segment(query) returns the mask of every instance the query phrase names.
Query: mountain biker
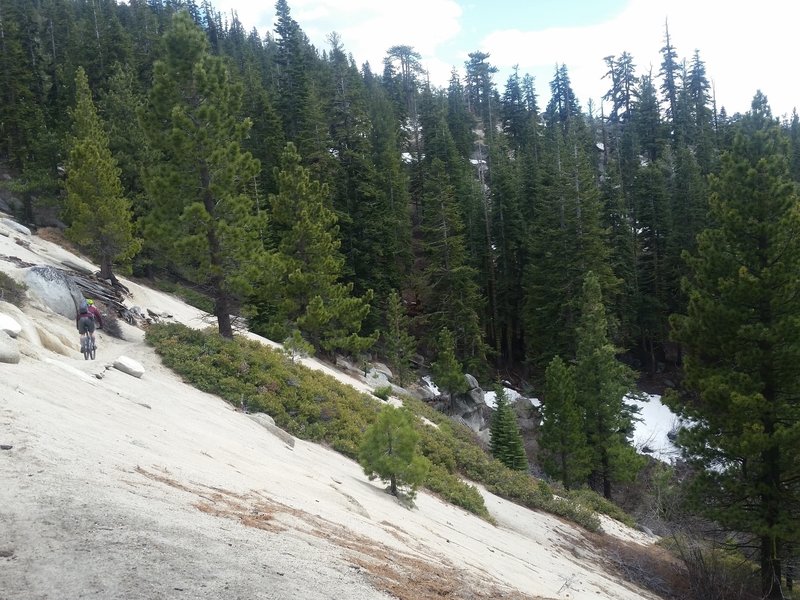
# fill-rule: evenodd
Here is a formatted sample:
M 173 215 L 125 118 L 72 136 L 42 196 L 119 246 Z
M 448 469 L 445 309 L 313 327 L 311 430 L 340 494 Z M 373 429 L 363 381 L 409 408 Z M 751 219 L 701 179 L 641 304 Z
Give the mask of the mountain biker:
M 101 314 L 99 310 L 92 299 L 87 299 L 86 302 L 88 306 L 88 311 L 93 317 L 97 327 L 101 329 L 103 328 L 102 318 Z
M 96 347 L 94 334 L 95 328 L 95 323 L 93 315 L 89 312 L 89 306 L 86 301 L 81 302 L 76 320 L 76 326 L 81 336 L 88 333 L 94 347 Z

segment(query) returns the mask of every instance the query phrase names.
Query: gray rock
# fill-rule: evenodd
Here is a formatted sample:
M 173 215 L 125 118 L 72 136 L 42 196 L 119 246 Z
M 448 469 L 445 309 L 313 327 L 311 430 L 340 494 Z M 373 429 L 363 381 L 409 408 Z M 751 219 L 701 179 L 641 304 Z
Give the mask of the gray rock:
M 115 360 L 113 364 L 114 368 L 137 378 L 141 378 L 145 371 L 144 367 L 136 361 L 126 356 L 121 356 Z
M 276 425 L 272 417 L 264 413 L 254 413 L 247 415 L 252 419 L 261 425 L 271 433 L 286 443 L 289 447 L 293 448 L 295 444 L 293 436 L 281 429 Z
M 3 331 L 0 331 L 0 363 L 15 364 L 19 363 L 20 359 L 20 352 L 16 341 Z
M 472 400 L 476 405 L 483 404 L 485 405 L 485 391 L 479 387 L 468 390 L 467 394 Z
M 0 219 L 0 223 L 9 229 L 16 232 L 28 236 L 32 235 L 30 229 L 10 219 L 4 219 Z
M 12 338 L 16 338 L 22 331 L 22 327 L 15 319 L 8 315 L 0 313 L 0 331 L 4 332 Z
M 481 387 L 475 377 L 469 374 L 465 374 L 464 376 L 466 380 L 469 387 L 467 388 L 470 390 L 476 389 Z
M 29 294 L 54 312 L 73 320 L 76 316 L 78 307 L 83 299 L 81 291 L 71 279 L 61 271 L 53 267 L 47 266 L 36 266 L 28 269 L 25 275 L 25 282 L 28 287 Z

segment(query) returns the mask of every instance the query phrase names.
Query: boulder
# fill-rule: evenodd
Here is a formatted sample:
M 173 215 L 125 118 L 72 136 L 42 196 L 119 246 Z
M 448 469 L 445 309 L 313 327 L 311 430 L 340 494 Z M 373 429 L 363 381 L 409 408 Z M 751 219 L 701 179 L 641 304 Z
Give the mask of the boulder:
M 113 365 L 115 368 L 125 373 L 140 379 L 145 371 L 144 367 L 136 361 L 126 356 L 121 356 L 116 359 Z
M 72 320 L 76 318 L 77 308 L 83 299 L 83 295 L 72 279 L 56 268 L 48 266 L 35 266 L 29 268 L 25 275 L 25 282 L 28 287 L 29 294 L 54 312 Z
M 21 333 L 22 327 L 15 319 L 8 315 L 0 312 L 0 330 L 6 333 L 9 337 L 16 338 Z
M 0 224 L 13 231 L 27 236 L 31 235 L 30 229 L 10 219 L 4 218 L 0 220 Z
M 295 444 L 293 436 L 281 429 L 276 425 L 272 417 L 264 413 L 255 413 L 248 415 L 249 417 L 261 425 L 271 433 L 283 441 L 289 446 L 293 448 Z
M 378 369 L 378 365 L 375 365 L 368 370 L 367 381 L 372 387 L 384 387 L 390 385 L 391 372 L 387 372 L 383 370 Z
M 20 352 L 16 340 L 15 340 L 3 331 L 0 331 L 0 363 L 13 364 L 19 363 L 20 359 Z

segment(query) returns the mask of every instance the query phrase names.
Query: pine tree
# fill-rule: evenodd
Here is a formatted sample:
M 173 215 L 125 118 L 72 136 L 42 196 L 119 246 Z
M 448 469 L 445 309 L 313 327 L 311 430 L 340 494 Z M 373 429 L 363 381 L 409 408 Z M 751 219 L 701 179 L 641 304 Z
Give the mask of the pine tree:
M 256 216 L 255 204 L 245 189 L 259 171 L 258 161 L 241 148 L 250 125 L 249 120 L 240 118 L 242 86 L 233 80 L 222 59 L 211 55 L 206 37 L 184 10 L 175 14 L 171 28 L 165 35 L 165 56 L 154 65 L 154 81 L 145 110 L 140 113 L 151 147 L 158 155 L 158 160 L 146 168 L 146 188 L 150 204 L 145 229 L 147 244 L 183 276 L 201 286 L 212 296 L 220 334 L 232 338 L 231 313 L 237 301 L 252 289 L 252 281 L 263 266 L 264 253 L 259 237 L 264 225 Z
M 401 486 L 406 488 L 405 496 L 412 500 L 418 487 L 426 478 L 429 462 L 417 452 L 418 435 L 414 428 L 412 415 L 408 411 L 387 405 L 382 408 L 376 422 L 365 430 L 359 452 L 359 461 L 369 479 L 379 478 L 390 485 L 389 492 L 395 496 L 399 496 Z
M 439 333 L 436 354 L 437 358 L 431 365 L 431 371 L 435 384 L 446 393 L 451 401 L 454 394 L 464 393 L 468 389 L 462 366 L 456 357 L 455 350 L 455 343 L 453 335 L 448 329 L 442 328 Z
M 365 350 L 373 344 L 377 336 L 359 336 L 363 321 L 370 310 L 371 290 L 362 297 L 352 297 L 352 284 L 341 283 L 344 260 L 339 251 L 337 216 L 327 205 L 327 186 L 311 179 L 310 171 L 300 164 L 300 157 L 293 144 L 289 143 L 284 151 L 276 177 L 278 193 L 270 195 L 270 233 L 272 237 L 271 270 L 266 272 L 254 300 L 256 312 L 252 320 L 254 329 L 264 333 L 273 339 L 283 339 L 291 329 L 297 328 L 315 348 L 331 352 L 342 350 L 356 354 Z
M 522 437 L 518 425 L 516 415 L 513 408 L 509 403 L 503 388 L 499 387 L 496 390 L 496 405 L 495 412 L 492 418 L 490 429 L 491 433 L 490 444 L 491 455 L 512 470 L 524 471 L 528 470 L 528 463 L 524 448 Z
M 109 149 L 109 142 L 95 108 L 85 71 L 80 67 L 76 74 L 76 107 L 71 111 L 72 125 L 72 135 L 69 141 L 66 187 L 67 194 L 65 215 L 69 225 L 65 233 L 69 239 L 86 249 L 100 263 L 100 274 L 102 278 L 115 280 L 112 270 L 113 263 L 126 263 L 140 249 L 140 242 L 134 237 L 130 203 L 124 196 L 120 178 L 120 171 Z
M 397 382 L 401 385 L 408 383 L 411 369 L 411 360 L 416 350 L 416 339 L 409 333 L 410 325 L 410 320 L 405 312 L 401 298 L 397 291 L 393 290 L 388 297 L 383 335 L 384 350 L 390 365 L 395 370 Z
M 597 276 L 590 272 L 585 278 L 582 297 L 583 305 L 577 334 L 576 401 L 584 416 L 584 431 L 591 455 L 590 459 L 589 486 L 611 500 L 613 482 L 633 479 L 642 465 L 642 460 L 631 445 L 635 407 L 626 402 L 626 397 L 634 393 L 634 373 L 616 359 L 616 349 L 609 343 L 606 312 Z
M 575 370 L 556 355 L 545 370 L 545 395 L 541 410 L 543 419 L 540 431 L 539 441 L 542 457 L 542 467 L 549 476 L 559 479 L 567 490 L 583 485 L 590 472 L 590 453 L 584 431 L 583 417 L 576 402 L 576 391 Z
M 800 488 L 800 344 L 800 296 L 797 292 L 797 274 L 800 270 L 800 217 L 797 193 L 789 174 L 786 143 L 763 95 L 759 94 L 753 99 L 752 109 L 740 122 L 731 150 L 723 155 L 721 173 L 712 180 L 710 207 L 712 225 L 700 234 L 695 254 L 687 257 L 690 273 L 684 284 L 689 296 L 688 313 L 673 318 L 674 338 L 683 345 L 686 395 L 673 399 L 673 406 L 695 423 L 680 433 L 679 442 L 699 474 L 692 488 L 701 510 L 730 530 L 750 533 L 758 540 L 763 598 L 784 598 L 781 576 L 781 562 L 790 545 L 800 543 Z

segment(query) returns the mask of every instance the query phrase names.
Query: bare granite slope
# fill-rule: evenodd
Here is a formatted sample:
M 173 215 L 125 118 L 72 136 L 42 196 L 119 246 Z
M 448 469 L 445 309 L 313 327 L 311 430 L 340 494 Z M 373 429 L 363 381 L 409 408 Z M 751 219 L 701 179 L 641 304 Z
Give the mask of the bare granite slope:
M 546 514 L 530 511 L 483 492 L 497 527 L 422 491 L 413 510 L 401 506 L 375 482 L 369 482 L 357 464 L 321 446 L 297 440 L 293 446 L 219 399 L 188 386 L 162 365 L 138 329 L 124 325 L 125 342 L 100 333 L 97 361 L 85 361 L 79 353 L 74 323 L 34 302 L 16 317 L 27 331 L 45 330 L 47 335 L 20 335 L 15 339 L 22 357 L 18 364 L 0 364 L 0 444 L 12 447 L 0 451 L 0 600 L 97 598 L 108 599 L 345 599 L 510 598 L 637 599 L 654 597 L 610 573 L 578 527 Z M 38 237 L 10 231 L 0 237 L 0 270 L 20 279 L 23 269 L 3 257 L 15 256 L 27 263 L 58 265 L 69 253 Z M 171 297 L 127 281 L 133 293 L 130 303 L 165 311 L 190 326 L 203 326 L 202 314 Z M 123 354 L 142 364 L 146 373 L 139 379 L 107 366 Z M 616 525 L 608 530 L 635 543 L 652 543 L 641 534 Z M 365 384 L 327 367 L 340 378 L 366 390 Z M 0 304 L 0 314 L 14 311 Z

